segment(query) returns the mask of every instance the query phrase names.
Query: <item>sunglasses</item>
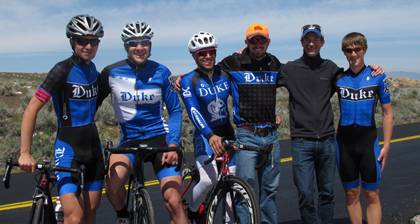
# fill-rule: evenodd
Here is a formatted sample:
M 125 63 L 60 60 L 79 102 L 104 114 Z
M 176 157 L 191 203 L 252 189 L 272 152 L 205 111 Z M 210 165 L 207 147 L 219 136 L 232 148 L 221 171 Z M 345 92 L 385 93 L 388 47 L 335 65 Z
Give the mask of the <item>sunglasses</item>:
M 211 56 L 211 57 L 216 55 L 216 49 L 212 49 L 210 50 L 205 50 L 197 51 L 196 54 L 198 57 L 206 57 L 207 55 Z
M 124 43 L 129 47 L 137 47 L 138 45 L 147 46 L 145 45 L 150 45 L 151 41 L 148 39 L 133 39 L 135 40 L 130 40 Z
M 258 44 L 266 44 L 268 41 L 268 39 L 264 37 L 258 36 L 248 39 L 248 43 L 249 43 L 253 45 Z
M 74 40 L 76 44 L 83 46 L 85 46 L 89 44 L 92 46 L 98 46 L 100 42 L 100 40 L 96 38 L 95 39 L 81 38 L 73 38 L 73 40 Z
M 303 32 L 309 29 L 313 30 L 317 30 L 321 32 L 321 26 L 317 24 L 308 24 L 302 27 L 302 32 Z
M 363 50 L 361 47 L 358 47 L 354 48 L 347 48 L 343 49 L 344 52 L 348 54 L 350 54 L 354 52 L 357 53 Z

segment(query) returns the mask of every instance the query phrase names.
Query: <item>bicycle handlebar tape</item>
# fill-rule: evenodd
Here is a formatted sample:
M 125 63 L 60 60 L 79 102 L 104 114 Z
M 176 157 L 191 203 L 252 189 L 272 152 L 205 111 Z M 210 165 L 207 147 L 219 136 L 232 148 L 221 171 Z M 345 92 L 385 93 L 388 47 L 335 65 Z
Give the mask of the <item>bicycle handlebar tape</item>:
M 3 178 L 2 180 L 4 184 L 4 186 L 7 190 L 10 186 L 10 176 L 13 164 L 12 165 L 12 160 L 13 159 L 9 158 L 6 163 L 5 173 Z

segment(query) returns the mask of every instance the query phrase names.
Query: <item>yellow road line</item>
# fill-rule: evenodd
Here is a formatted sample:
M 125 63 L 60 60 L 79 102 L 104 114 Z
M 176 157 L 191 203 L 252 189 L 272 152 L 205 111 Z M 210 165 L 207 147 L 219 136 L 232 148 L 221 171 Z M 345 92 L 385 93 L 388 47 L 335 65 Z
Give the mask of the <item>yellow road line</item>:
M 22 208 L 27 208 L 32 206 L 32 200 L 27 200 L 29 201 L 25 201 L 14 203 L 0 205 L 0 212 L 10 210 Z M 150 180 L 152 181 L 147 181 L 145 182 L 145 186 L 149 186 L 158 185 L 160 181 L 156 180 Z M 102 189 L 102 194 L 105 194 L 106 192 L 105 188 Z M 54 202 L 56 201 L 56 197 L 52 197 L 52 201 Z M 125 185 L 125 188 L 128 189 L 128 185 Z
M 0 212 L 10 210 L 22 208 L 27 208 L 32 206 L 32 200 L 28 200 L 30 201 L 24 201 L 15 203 L 11 203 L 2 205 L 0 205 Z M 405 141 L 420 139 L 420 135 L 413 135 L 415 136 L 410 136 L 401 138 L 393 139 L 392 138 L 391 143 L 395 143 Z M 149 186 L 158 185 L 160 181 L 156 180 L 145 181 L 145 186 Z M 286 163 L 292 161 L 292 157 L 284 157 L 286 158 L 281 158 L 280 162 L 282 163 Z M 56 197 L 52 197 L 53 202 L 57 201 L 56 200 Z M 101 193 L 106 194 L 105 189 L 103 189 Z M 125 188 L 127 189 L 128 187 L 126 184 Z M 383 141 L 381 141 L 380 144 L 383 144 Z

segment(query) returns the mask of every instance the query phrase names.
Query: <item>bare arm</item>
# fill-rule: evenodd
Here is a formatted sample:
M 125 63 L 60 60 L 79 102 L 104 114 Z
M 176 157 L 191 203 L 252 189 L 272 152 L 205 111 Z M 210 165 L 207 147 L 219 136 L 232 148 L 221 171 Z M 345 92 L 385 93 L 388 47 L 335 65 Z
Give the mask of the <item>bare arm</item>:
M 391 103 L 382 105 L 383 117 L 383 127 L 384 143 L 379 156 L 377 160 L 382 161 L 382 170 L 383 172 L 385 166 L 388 154 L 390 147 L 390 143 L 392 135 L 393 129 L 393 113 Z
M 21 168 L 26 171 L 34 171 L 35 167 L 35 162 L 31 154 L 31 150 L 32 138 L 34 131 L 36 120 L 37 114 L 39 111 L 45 104 L 39 100 L 34 96 L 33 96 L 30 101 L 25 110 L 23 115 L 21 129 L 21 139 L 19 163 Z

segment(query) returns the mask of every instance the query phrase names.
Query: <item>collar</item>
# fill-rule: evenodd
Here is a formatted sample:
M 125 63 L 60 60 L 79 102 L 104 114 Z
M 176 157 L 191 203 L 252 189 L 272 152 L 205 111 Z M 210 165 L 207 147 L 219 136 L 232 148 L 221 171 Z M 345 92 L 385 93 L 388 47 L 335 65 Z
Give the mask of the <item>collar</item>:
M 361 70 L 357 73 L 355 73 L 351 70 L 350 66 L 345 72 L 345 74 L 348 74 L 354 77 L 355 77 L 362 73 L 367 67 L 368 66 L 364 65 Z
M 221 69 L 219 65 L 218 67 L 217 63 L 214 67 L 213 76 L 214 77 L 218 75 L 219 73 L 220 75 Z M 208 75 L 203 72 L 197 68 L 196 67 L 195 71 L 198 75 L 199 74 L 200 77 L 205 77 L 209 78 Z
M 72 54 L 71 59 L 74 64 L 87 66 L 91 64 L 92 62 L 90 61 L 89 63 L 85 63 L 87 62 L 85 61 L 77 55 L 74 52 L 73 55 Z
M 266 54 L 263 58 L 259 60 L 253 59 L 250 55 L 249 49 L 247 48 L 245 49 L 244 49 L 242 53 L 241 53 L 239 57 L 241 65 L 242 64 L 270 64 L 272 60 L 270 56 L 271 56 L 267 51 Z
M 142 64 L 138 65 L 133 62 L 127 58 L 126 61 L 126 62 L 133 70 L 137 71 L 145 68 L 147 64 L 148 60 L 147 60 Z
M 324 60 L 324 59 L 321 58 L 320 54 L 314 57 L 311 57 L 307 55 L 304 53 L 302 57 L 301 57 L 305 64 L 306 64 L 312 69 L 314 69 L 319 68 Z

